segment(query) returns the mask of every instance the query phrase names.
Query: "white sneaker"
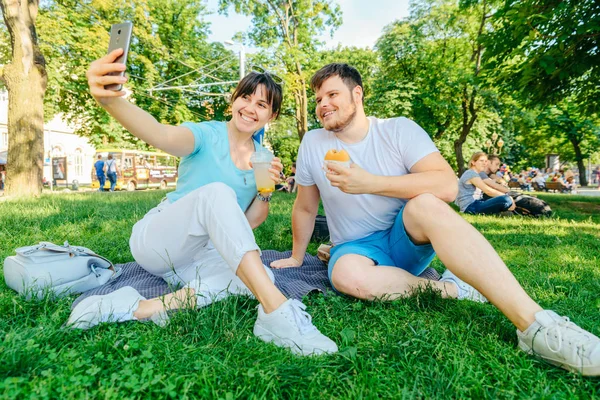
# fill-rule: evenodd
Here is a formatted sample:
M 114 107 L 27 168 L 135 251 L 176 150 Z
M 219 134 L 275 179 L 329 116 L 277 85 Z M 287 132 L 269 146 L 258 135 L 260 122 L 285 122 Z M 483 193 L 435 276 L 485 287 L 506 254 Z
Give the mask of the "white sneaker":
M 454 274 L 450 270 L 446 269 L 446 270 L 442 275 L 440 281 L 448 282 L 452 282 L 457 286 L 458 290 L 458 299 L 466 299 L 482 303 L 487 303 L 488 301 L 483 295 L 474 288 L 465 282 L 460 279 Z
M 294 353 L 300 355 L 316 355 L 326 353 L 334 353 L 338 351 L 337 345 L 330 339 L 321 333 L 312 323 L 311 316 L 305 311 L 306 306 L 298 300 L 289 299 L 273 312 L 268 314 L 265 313 L 261 304 L 258 308 L 258 316 L 254 328 L 254 334 L 262 340 L 266 342 L 272 342 L 278 346 L 288 348 Z
M 532 354 L 551 364 L 561 367 L 567 370 L 578 372 L 585 376 L 600 376 L 600 338 L 584 330 L 573 323 L 566 317 L 562 317 L 550 310 L 544 310 L 535 314 L 535 321 L 523 332 L 517 331 L 520 348 L 529 354 Z
M 72 311 L 67 323 L 67 326 L 78 329 L 88 329 L 101 323 L 106 322 L 122 322 L 136 319 L 132 314 L 137 310 L 140 300 L 147 300 L 142 296 L 132 287 L 127 286 L 106 295 L 91 296 L 81 301 Z

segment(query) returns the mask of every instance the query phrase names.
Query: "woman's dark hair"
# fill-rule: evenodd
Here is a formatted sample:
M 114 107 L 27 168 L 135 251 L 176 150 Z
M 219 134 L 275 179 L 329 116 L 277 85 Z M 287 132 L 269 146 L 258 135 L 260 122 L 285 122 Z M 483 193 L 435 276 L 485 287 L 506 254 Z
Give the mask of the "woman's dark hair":
M 332 63 L 323 67 L 314 74 L 311 80 L 310 86 L 312 90 L 316 92 L 329 77 L 339 76 L 349 89 L 351 92 L 356 86 L 360 86 L 363 91 L 363 100 L 364 98 L 364 90 L 361 76 L 357 69 L 345 63 Z
M 273 114 L 278 118 L 282 100 L 282 87 L 273 80 L 272 76 L 268 73 L 250 72 L 239 82 L 232 95 L 231 101 L 234 102 L 239 97 L 247 95 L 250 96 L 254 93 L 259 85 L 264 85 L 266 93 L 267 101 L 271 106 Z

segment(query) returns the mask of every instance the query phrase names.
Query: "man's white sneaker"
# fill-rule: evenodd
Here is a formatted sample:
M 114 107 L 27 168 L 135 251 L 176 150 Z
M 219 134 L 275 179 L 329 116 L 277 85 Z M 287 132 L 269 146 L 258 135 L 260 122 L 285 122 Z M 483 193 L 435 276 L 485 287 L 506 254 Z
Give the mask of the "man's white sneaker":
M 440 281 L 448 282 L 452 282 L 457 286 L 458 290 L 458 299 L 466 299 L 478 302 L 485 303 L 489 301 L 479 292 L 474 288 L 465 282 L 460 279 L 454 274 L 450 270 L 446 269 L 446 271 L 442 275 Z
M 316 355 L 326 353 L 334 353 L 338 351 L 337 345 L 330 339 L 321 333 L 312 323 L 311 316 L 305 311 L 306 306 L 298 300 L 289 299 L 273 312 L 268 314 L 265 313 L 261 304 L 258 308 L 258 316 L 254 328 L 254 334 L 262 340 L 266 342 L 272 342 L 278 346 L 288 348 L 294 353 L 300 355 Z
M 523 332 L 517 331 L 519 342 L 519 347 L 526 352 L 541 358 L 547 362 L 561 367 L 568 370 L 578 372 L 585 376 L 600 376 L 600 338 L 574 324 L 567 317 L 562 317 L 550 310 L 544 310 L 535 314 L 535 321 Z
M 137 310 L 140 300 L 147 300 L 142 296 L 132 287 L 126 286 L 106 295 L 91 296 L 81 301 L 72 311 L 67 323 L 67 326 L 78 329 L 88 329 L 101 323 L 106 322 L 122 322 L 136 319 L 132 314 Z

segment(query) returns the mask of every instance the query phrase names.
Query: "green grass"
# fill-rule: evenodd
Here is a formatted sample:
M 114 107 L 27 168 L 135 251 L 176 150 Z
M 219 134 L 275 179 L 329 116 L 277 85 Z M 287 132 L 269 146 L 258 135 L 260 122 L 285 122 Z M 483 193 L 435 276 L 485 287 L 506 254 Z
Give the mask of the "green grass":
M 251 334 L 258 302 L 244 298 L 231 298 L 202 310 L 176 313 L 164 329 L 150 323 L 106 324 L 86 332 L 63 329 L 73 298 L 27 302 L 0 282 L 0 398 L 334 398 L 588 398 L 600 396 L 600 379 L 584 378 L 547 365 L 518 351 L 514 327 L 492 305 L 446 300 L 427 292 L 391 303 L 357 301 L 339 297 L 310 296 L 305 301 L 316 325 L 339 344 L 341 351 L 338 355 L 300 359 L 284 350 L 262 343 Z M 583 327 L 600 336 L 600 198 L 545 195 L 556 213 L 553 219 L 537 220 L 520 218 L 466 217 L 489 239 L 528 292 L 544 307 L 568 315 Z M 0 260 L 13 253 L 14 248 L 43 240 L 84 245 L 117 262 L 131 261 L 128 240 L 132 225 L 161 199 L 163 191 L 131 193 L 96 193 L 49 195 L 37 200 L 0 201 Z M 290 213 L 294 197 L 277 193 L 268 222 L 255 232 L 262 249 L 288 250 L 291 245 Z M 317 245 L 312 243 L 309 250 L 314 253 Z M 442 271 L 438 260 L 433 265 Z

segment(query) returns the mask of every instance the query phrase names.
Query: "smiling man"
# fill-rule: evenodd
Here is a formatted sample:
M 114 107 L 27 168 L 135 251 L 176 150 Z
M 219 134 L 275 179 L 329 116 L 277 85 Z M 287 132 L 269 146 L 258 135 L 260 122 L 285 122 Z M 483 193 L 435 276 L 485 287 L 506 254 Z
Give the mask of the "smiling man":
M 308 132 L 304 137 L 298 154 L 296 179 L 298 192 L 292 215 L 293 235 L 293 257 L 272 263 L 275 268 L 300 267 L 312 232 L 320 198 L 323 203 L 333 244 L 329 266 L 329 277 L 333 287 L 344 294 L 366 300 L 380 299 L 389 300 L 408 295 L 417 289 L 429 286 L 440 291 L 443 297 L 484 302 L 488 300 L 502 311 L 516 327 L 520 348 L 553 364 L 587 375 L 600 375 L 600 339 L 552 311 L 544 310 L 528 296 L 492 247 L 482 235 L 445 203 L 455 199 L 457 192 L 456 176 L 427 134 L 418 124 L 406 118 L 380 119 L 366 116 L 363 106 L 363 90 L 361 76 L 357 70 L 347 64 L 330 64 L 317 71 L 310 83 L 316 94 L 316 113 L 324 128 Z M 429 264 L 436 254 L 448 269 L 439 281 L 430 281 L 417 277 Z M 354 163 L 349 168 L 332 163 L 323 166 L 323 157 L 329 149 L 346 150 Z

